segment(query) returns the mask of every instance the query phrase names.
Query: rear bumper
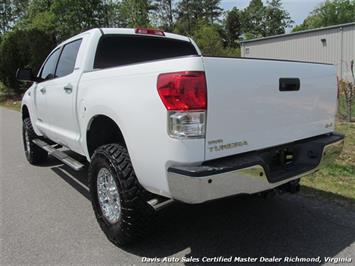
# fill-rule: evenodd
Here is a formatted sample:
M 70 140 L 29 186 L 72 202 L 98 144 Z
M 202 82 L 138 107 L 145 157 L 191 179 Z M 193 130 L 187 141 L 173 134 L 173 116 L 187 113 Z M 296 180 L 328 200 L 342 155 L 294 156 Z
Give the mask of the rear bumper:
M 290 181 L 311 173 L 335 159 L 341 152 L 343 147 L 344 135 L 333 133 L 287 144 L 280 146 L 220 159 L 205 162 L 199 166 L 176 166 L 168 168 L 168 181 L 170 192 L 173 198 L 188 203 L 200 203 L 211 200 L 239 194 L 251 194 L 260 192 L 274 188 Z M 285 154 L 292 154 L 292 161 L 285 161 Z

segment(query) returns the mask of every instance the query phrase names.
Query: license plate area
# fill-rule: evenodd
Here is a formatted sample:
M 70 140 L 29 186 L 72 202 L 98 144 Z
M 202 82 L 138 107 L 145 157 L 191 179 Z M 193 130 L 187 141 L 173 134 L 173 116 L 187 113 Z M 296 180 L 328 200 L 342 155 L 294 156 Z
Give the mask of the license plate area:
M 272 148 L 267 151 L 260 154 L 266 166 L 268 174 L 268 178 L 270 182 L 274 183 L 280 181 L 290 175 L 295 176 L 301 173 L 306 172 L 316 167 L 320 161 L 322 148 L 321 145 L 312 143 L 296 143 L 294 144 L 290 144 L 286 146 Z
M 270 170 L 276 169 L 282 167 L 289 167 L 293 165 L 294 165 L 295 155 L 295 149 L 293 148 L 283 148 L 279 150 L 277 150 L 273 153 L 275 153 L 270 163 Z

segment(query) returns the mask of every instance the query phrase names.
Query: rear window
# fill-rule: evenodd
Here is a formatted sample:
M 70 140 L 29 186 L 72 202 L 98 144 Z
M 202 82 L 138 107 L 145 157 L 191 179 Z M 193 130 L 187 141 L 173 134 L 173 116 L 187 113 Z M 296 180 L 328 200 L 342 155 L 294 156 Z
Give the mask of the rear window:
M 197 55 L 197 51 L 190 42 L 160 37 L 139 36 L 133 35 L 103 35 L 100 40 L 96 52 L 94 64 L 94 68 L 101 69 L 111 67 L 115 67 L 129 64 L 140 63 L 148 61 L 192 55 Z

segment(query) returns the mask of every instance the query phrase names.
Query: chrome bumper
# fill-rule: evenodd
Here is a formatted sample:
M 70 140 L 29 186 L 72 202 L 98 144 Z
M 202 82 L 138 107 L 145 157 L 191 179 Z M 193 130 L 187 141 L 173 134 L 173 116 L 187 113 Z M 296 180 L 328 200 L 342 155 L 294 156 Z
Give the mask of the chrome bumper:
M 275 188 L 290 181 L 314 172 L 335 159 L 341 152 L 343 148 L 344 136 L 339 134 L 331 134 L 269 149 L 244 155 L 239 155 L 235 158 L 227 158 L 223 161 L 219 160 L 218 163 L 212 161 L 204 163 L 200 166 L 182 166 L 170 167 L 168 170 L 168 182 L 171 195 L 175 199 L 184 202 L 194 204 L 239 194 L 251 194 L 260 192 Z M 298 153 L 298 157 L 293 168 L 288 166 L 273 172 L 266 158 L 263 154 L 269 154 L 285 148 L 285 146 L 293 147 Z M 310 153 L 310 149 L 317 154 L 312 154 L 313 158 L 308 158 Z M 276 174 L 280 172 L 281 180 Z

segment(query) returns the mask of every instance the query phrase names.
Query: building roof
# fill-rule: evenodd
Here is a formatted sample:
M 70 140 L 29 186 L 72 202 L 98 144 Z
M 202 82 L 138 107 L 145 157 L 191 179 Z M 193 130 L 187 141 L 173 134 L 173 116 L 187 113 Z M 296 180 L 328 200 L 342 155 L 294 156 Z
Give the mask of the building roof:
M 291 32 L 293 33 L 275 35 L 261 38 L 257 38 L 249 40 L 245 40 L 241 41 L 242 45 L 244 43 L 246 43 L 261 41 L 270 39 L 281 38 L 286 38 L 290 36 L 298 35 L 306 33 L 314 32 L 332 29 L 337 28 L 341 28 L 355 25 L 355 22 L 350 22 L 352 23 L 349 23 L 334 25 L 326 27 L 319 28 L 307 30 L 296 32 Z

